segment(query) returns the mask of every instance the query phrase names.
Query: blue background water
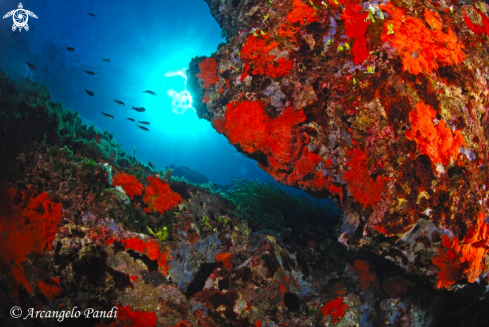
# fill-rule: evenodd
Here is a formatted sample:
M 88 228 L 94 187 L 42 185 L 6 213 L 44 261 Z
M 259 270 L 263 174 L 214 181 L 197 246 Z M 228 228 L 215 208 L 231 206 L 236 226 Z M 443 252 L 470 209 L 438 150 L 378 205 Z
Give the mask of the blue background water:
M 180 116 L 172 112 L 169 90 L 184 91 L 184 80 L 181 76 L 165 77 L 166 73 L 187 67 L 192 57 L 211 54 L 224 39 L 204 0 L 168 1 L 170 0 L 124 1 L 108 0 L 104 1 L 39 0 L 22 2 L 24 9 L 34 12 L 39 19 L 28 17 L 29 31 L 12 32 L 12 17 L 0 20 L 0 69 L 6 70 L 14 79 L 29 76 L 47 87 L 54 101 L 62 102 L 65 106 L 78 111 L 83 118 L 94 122 L 97 128 L 109 130 L 126 151 L 132 154 L 135 147 L 137 158 L 144 162 L 148 160 L 154 161 L 159 169 L 171 164 L 187 166 L 206 175 L 213 183 L 224 184 L 234 177 L 257 178 L 263 181 L 272 179 L 257 166 L 256 162 L 243 156 L 221 135 L 214 130 L 208 121 L 198 119 L 194 111 L 190 110 Z M 18 8 L 18 0 L 1 0 L 0 5 L 0 16 Z M 125 117 L 151 122 L 149 133 L 141 130 Z M 145 107 L 147 112 L 141 113 L 130 110 L 131 106 Z M 111 114 L 116 118 L 111 121 L 102 115 L 101 111 Z M 157 97 L 141 92 L 149 89 L 157 93 Z M 25 62 L 33 63 L 36 68 L 30 71 Z M 124 102 L 124 107 L 116 105 L 114 98 Z M 84 88 L 95 93 L 93 97 L 86 95 Z M 87 75 L 84 70 L 96 72 L 94 76 Z M 75 48 L 74 52 L 67 51 L 66 46 Z M 103 62 L 102 58 L 111 59 L 110 63 Z M 94 13 L 94 18 L 86 13 Z

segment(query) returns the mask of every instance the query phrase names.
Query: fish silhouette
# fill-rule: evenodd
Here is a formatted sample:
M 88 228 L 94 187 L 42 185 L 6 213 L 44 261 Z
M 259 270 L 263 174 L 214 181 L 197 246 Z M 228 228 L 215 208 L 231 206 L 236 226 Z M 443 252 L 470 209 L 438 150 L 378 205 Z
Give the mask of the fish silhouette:
M 103 112 L 101 112 L 103 115 L 110 119 L 114 119 L 114 116 L 111 115 Z
M 136 107 L 132 106 L 132 109 L 137 111 L 138 112 L 144 112 L 145 110 L 145 108 L 143 107 Z
M 143 126 L 137 125 L 141 130 L 149 132 L 149 129 Z

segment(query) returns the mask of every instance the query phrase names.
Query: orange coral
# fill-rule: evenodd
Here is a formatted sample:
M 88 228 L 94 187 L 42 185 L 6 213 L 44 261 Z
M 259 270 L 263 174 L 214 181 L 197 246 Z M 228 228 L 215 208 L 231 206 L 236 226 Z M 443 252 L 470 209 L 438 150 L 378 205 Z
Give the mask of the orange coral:
M 442 244 L 446 249 L 445 253 L 440 246 L 438 252 L 439 256 L 433 258 L 431 262 L 440 268 L 438 275 L 438 279 L 437 288 L 445 288 L 456 283 L 457 279 L 467 278 L 470 283 L 475 282 L 479 276 L 484 270 L 485 265 L 483 264 L 485 256 L 489 251 L 489 225 L 484 222 L 486 215 L 481 212 L 478 216 L 474 226 L 473 225 L 461 243 L 457 236 L 452 240 L 447 236 L 442 236 Z
M 380 195 L 385 184 L 390 179 L 379 174 L 375 179 L 370 176 L 367 165 L 367 153 L 361 150 L 355 149 L 349 152 L 349 156 L 353 159 L 345 165 L 351 169 L 343 174 L 343 178 L 346 182 L 348 186 L 348 189 L 356 201 L 361 203 L 364 207 L 371 206 L 376 206 L 374 205 L 382 199 Z
M 333 179 L 330 175 L 326 178 L 322 176 L 322 172 L 315 171 L 314 178 L 306 181 L 299 181 L 298 184 L 305 187 L 309 188 L 314 191 L 319 191 L 323 189 L 328 189 L 331 193 L 339 196 L 341 201 L 343 198 L 343 191 L 342 187 L 338 186 L 333 183 Z
M 484 34 L 489 36 L 489 18 L 476 7 L 472 4 L 473 9 L 475 10 L 480 17 L 482 21 L 482 26 L 472 22 L 470 18 L 467 15 L 465 11 L 464 13 L 464 20 L 467 25 L 468 28 L 478 36 L 480 37 Z
M 386 5 L 379 5 L 380 8 L 390 14 L 392 18 L 383 25 L 383 33 L 381 37 L 383 41 L 389 41 L 391 45 L 397 49 L 402 58 L 404 69 L 413 74 L 417 74 L 423 71 L 430 74 L 438 69 L 439 65 L 444 65 L 459 64 L 466 58 L 462 51 L 465 47 L 458 40 L 454 33 L 450 28 L 446 34 L 437 27 L 442 25 L 432 13 L 425 11 L 425 16 L 429 25 L 436 28 L 432 30 L 426 27 L 425 23 L 418 18 L 405 15 L 405 10 L 396 7 L 389 1 Z
M 165 277 L 168 273 L 169 266 L 168 263 L 168 257 L 171 256 L 169 251 L 162 252 L 159 245 L 156 241 L 152 240 L 146 242 L 137 238 L 131 238 L 127 239 L 123 239 L 121 242 L 125 244 L 126 249 L 131 249 L 138 252 L 142 253 L 146 253 L 147 256 L 152 260 L 156 260 Z
M 305 116 L 302 110 L 297 110 L 293 108 L 286 109 L 281 115 L 273 119 L 266 115 L 260 103 L 244 101 L 237 105 L 233 102 L 228 104 L 225 116 L 225 121 L 218 119 L 213 119 L 213 125 L 219 133 L 225 134 L 232 144 L 238 144 L 245 152 L 252 153 L 259 151 L 267 156 L 268 162 L 267 167 L 259 163 L 260 167 L 269 173 L 276 179 L 288 185 L 294 186 L 298 183 L 319 190 L 326 188 L 332 192 L 342 196 L 342 188 L 334 185 L 330 176 L 324 178 L 321 172 L 316 171 L 316 167 L 322 159 L 319 155 L 309 152 L 303 145 L 301 138 L 297 133 L 296 126 L 305 120 Z M 290 169 L 286 164 L 293 161 L 294 171 L 288 174 L 282 172 Z M 303 181 L 304 177 L 310 173 L 314 178 Z
M 293 61 L 292 60 L 288 61 L 284 58 L 279 58 L 276 62 L 276 67 L 272 64 L 267 65 L 266 75 L 267 75 L 272 78 L 287 76 L 292 69 L 293 67 L 292 63 Z
M 231 270 L 233 267 L 232 258 L 233 260 L 233 254 L 229 252 L 221 252 L 215 255 L 215 257 L 216 261 L 220 263 L 221 266 L 229 270 Z
M 288 38 L 293 43 L 298 43 L 295 34 L 299 28 L 291 25 L 295 23 L 300 23 L 300 25 L 307 23 L 311 23 L 318 20 L 316 15 L 317 11 L 310 6 L 304 3 L 300 0 L 294 0 L 292 10 L 287 14 L 286 19 L 287 23 L 282 23 L 280 27 L 277 31 L 278 35 L 284 38 Z
M 256 66 L 252 72 L 254 74 L 264 74 L 266 67 L 266 65 L 272 62 L 275 56 L 268 56 L 268 53 L 276 47 L 279 43 L 274 41 L 267 44 L 270 37 L 268 33 L 265 37 L 255 37 L 254 35 L 250 35 L 247 39 L 241 50 L 240 56 L 243 61 L 248 64 L 252 63 Z M 249 71 L 246 68 L 245 71 Z
M 112 244 L 115 240 L 116 239 L 112 236 L 111 236 L 105 240 L 105 243 L 107 246 L 111 246 L 109 245 Z
M 297 110 L 290 108 L 284 111 L 281 115 L 274 119 L 269 118 L 265 113 L 261 105 L 257 102 L 252 102 L 244 101 L 237 105 L 233 103 L 228 104 L 225 116 L 225 123 L 221 120 L 214 120 L 214 125 L 218 131 L 227 135 L 229 140 L 232 144 L 239 144 L 242 149 L 249 153 L 260 151 L 269 156 L 269 162 L 273 165 L 279 166 L 282 162 L 289 160 L 295 150 L 296 138 L 293 132 L 297 124 L 305 120 L 305 117 L 302 110 Z
M 253 66 L 252 75 L 260 75 L 265 74 L 273 78 L 287 76 L 292 68 L 292 60 L 288 61 L 284 58 L 280 58 L 274 63 L 275 56 L 269 54 L 269 52 L 279 45 L 275 41 L 268 43 L 270 36 L 268 33 L 265 37 L 255 37 L 254 35 L 250 35 L 244 45 L 241 51 L 241 58 L 245 64 L 244 72 L 241 77 L 243 80 L 248 74 L 249 69 Z
M 282 23 L 282 24 L 280 27 L 277 31 L 278 35 L 279 35 L 284 38 L 289 38 L 291 42 L 296 43 L 297 43 L 297 39 L 295 37 L 295 33 L 296 33 L 298 28 L 290 27 Z
M 236 106 L 233 102 L 228 104 L 225 116 L 225 123 L 221 120 L 214 120 L 214 125 L 219 133 L 226 133 L 231 144 L 239 144 L 242 149 L 249 153 L 253 153 L 261 148 L 266 134 L 268 119 L 259 103 L 255 102 L 246 102 L 246 101 Z
M 142 184 L 138 182 L 137 178 L 134 176 L 123 173 L 122 174 L 118 174 L 114 175 L 113 181 L 112 184 L 114 187 L 119 186 L 123 189 L 128 196 L 132 199 L 136 196 L 141 195 L 143 190 Z
M 321 311 L 325 317 L 329 315 L 333 316 L 333 323 L 337 323 L 338 319 L 338 318 L 343 317 L 345 313 L 345 309 L 348 309 L 349 307 L 348 305 L 343 303 L 343 297 L 339 297 L 335 299 L 324 304 L 322 308 L 321 307 Z
M 59 285 L 59 280 L 53 279 L 46 283 L 42 281 L 37 281 L 37 285 L 39 289 L 44 296 L 50 300 L 53 300 L 63 292 L 63 290 Z
M 133 326 L 140 326 L 151 327 L 156 325 L 157 318 L 154 312 L 149 312 L 133 311 L 130 306 L 118 306 L 117 315 L 117 320 L 120 322 L 129 322 Z
M 161 179 L 150 176 L 148 176 L 148 180 L 151 184 L 146 188 L 143 199 L 144 203 L 148 204 L 149 209 L 159 212 L 161 214 L 176 206 L 183 201 L 183 200 L 179 194 L 172 191 L 169 185 L 161 180 Z
M 441 30 L 441 23 L 439 19 L 440 19 L 437 13 L 435 12 L 430 11 L 429 9 L 425 9 L 424 13 L 424 17 L 426 22 L 432 29 L 437 30 Z
M 284 284 L 280 283 L 279 287 L 279 291 L 284 294 L 289 291 L 287 287 Z
M 305 146 L 302 151 L 302 155 L 295 163 L 293 172 L 287 177 L 287 185 L 294 185 L 297 181 L 299 185 L 307 187 L 314 191 L 318 191 L 326 188 L 333 194 L 337 194 L 341 200 L 343 196 L 342 191 L 344 190 L 340 187 L 333 184 L 333 180 L 331 176 L 323 177 L 322 172 L 315 169 L 322 159 L 319 155 L 309 152 Z M 313 174 L 314 178 L 303 181 L 304 177 L 309 174 Z
M 435 126 L 433 120 L 436 116 L 436 112 L 428 105 L 422 102 L 418 102 L 416 106 L 416 111 L 412 111 L 409 116 L 411 121 L 412 129 L 405 132 L 406 137 L 410 140 L 415 140 L 417 144 L 417 148 L 421 154 L 427 154 L 434 163 L 442 163 L 445 165 L 449 164 L 451 159 L 458 155 L 460 147 L 466 145 L 463 137 L 458 130 L 453 133 L 446 125 L 443 119 Z
M 355 260 L 354 262 L 354 266 L 352 266 L 348 269 L 356 271 L 360 277 L 361 285 L 361 289 L 364 290 L 368 289 L 371 284 L 371 283 L 375 282 L 376 278 L 376 277 L 375 273 L 371 273 L 369 267 L 370 269 L 370 266 L 368 262 L 363 260 Z
M 57 228 L 62 216 L 62 205 L 51 201 L 46 192 L 40 194 L 34 198 L 31 194 L 11 188 L 0 187 L 0 229 L 2 237 L 0 237 L 0 273 L 4 273 L 9 269 L 10 281 L 13 293 L 13 297 L 17 297 L 20 284 L 30 293 L 34 292 L 32 286 L 25 276 L 22 264 L 27 259 L 27 255 L 32 252 L 43 253 L 52 249 L 52 242 L 55 237 Z M 16 198 L 21 198 L 22 202 L 16 206 L 12 201 Z
M 217 62 L 212 58 L 207 58 L 202 61 L 199 64 L 200 71 L 199 74 L 194 75 L 204 81 L 202 88 L 207 89 L 211 84 L 215 84 L 218 80 L 219 79 L 217 75 L 216 76 L 217 70 Z
M 289 23 L 294 23 L 299 22 L 301 25 L 305 23 L 311 23 L 318 20 L 316 14 L 317 10 L 314 9 L 310 6 L 305 4 L 300 0 L 293 0 L 293 9 L 287 14 L 286 19 Z
M 368 17 L 368 11 L 361 13 L 363 11 L 363 7 L 357 4 L 353 5 L 348 5 L 343 11 L 341 17 L 344 21 L 346 26 L 345 34 L 349 37 L 355 40 L 352 48 L 352 52 L 354 56 L 354 64 L 358 65 L 369 57 L 369 52 L 367 51 L 365 33 L 370 22 L 364 20 Z

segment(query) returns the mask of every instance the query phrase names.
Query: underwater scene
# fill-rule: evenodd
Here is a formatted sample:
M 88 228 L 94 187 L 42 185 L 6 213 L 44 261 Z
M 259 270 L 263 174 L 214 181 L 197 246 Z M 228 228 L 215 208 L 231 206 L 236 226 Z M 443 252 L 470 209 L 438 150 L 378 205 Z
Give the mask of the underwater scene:
M 420 326 L 489 326 L 489 1 L 455 0 L 162 0 L 134 1 L 0 0 L 0 24 L 0 327 L 71 326 L 215 327 L 342 326 L 394 327 Z

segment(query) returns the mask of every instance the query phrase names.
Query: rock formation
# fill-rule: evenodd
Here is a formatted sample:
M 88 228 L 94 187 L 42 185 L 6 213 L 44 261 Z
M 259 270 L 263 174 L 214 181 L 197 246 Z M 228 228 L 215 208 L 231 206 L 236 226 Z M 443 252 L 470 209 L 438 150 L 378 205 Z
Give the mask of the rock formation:
M 207 0 L 212 13 L 227 34 L 227 41 L 209 58 L 194 58 L 188 73 L 199 116 L 210 121 L 218 132 L 224 134 L 239 151 L 257 161 L 259 166 L 281 183 L 301 188 L 318 197 L 335 197 L 345 214 L 338 236 L 340 242 L 350 247 L 367 249 L 396 263 L 408 272 L 417 274 L 439 288 L 453 289 L 477 281 L 486 285 L 489 247 L 488 188 L 488 52 L 489 21 L 487 4 L 441 1 L 387 1 L 319 0 L 219 1 Z

